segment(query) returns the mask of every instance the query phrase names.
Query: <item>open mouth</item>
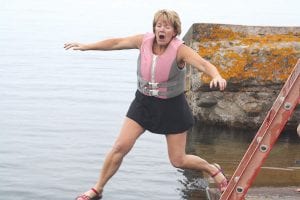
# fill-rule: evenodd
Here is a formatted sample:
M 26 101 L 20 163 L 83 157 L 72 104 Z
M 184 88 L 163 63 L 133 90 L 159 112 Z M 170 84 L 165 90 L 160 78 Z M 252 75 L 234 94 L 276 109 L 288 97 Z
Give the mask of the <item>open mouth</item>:
M 161 38 L 162 40 L 165 39 L 165 35 L 164 34 L 160 34 L 158 35 L 160 40 Z

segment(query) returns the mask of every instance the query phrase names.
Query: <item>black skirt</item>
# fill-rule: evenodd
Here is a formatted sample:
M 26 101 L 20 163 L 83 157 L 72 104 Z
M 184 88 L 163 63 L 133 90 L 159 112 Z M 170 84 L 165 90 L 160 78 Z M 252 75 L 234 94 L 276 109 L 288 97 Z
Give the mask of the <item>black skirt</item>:
M 131 119 L 135 121 L 148 131 L 159 134 L 172 134 L 181 133 L 187 130 L 193 126 L 194 120 L 192 114 L 185 98 L 184 94 L 171 98 L 167 99 L 163 99 L 151 96 L 148 96 L 143 94 L 137 90 L 135 98 L 131 104 L 128 111 L 126 116 Z

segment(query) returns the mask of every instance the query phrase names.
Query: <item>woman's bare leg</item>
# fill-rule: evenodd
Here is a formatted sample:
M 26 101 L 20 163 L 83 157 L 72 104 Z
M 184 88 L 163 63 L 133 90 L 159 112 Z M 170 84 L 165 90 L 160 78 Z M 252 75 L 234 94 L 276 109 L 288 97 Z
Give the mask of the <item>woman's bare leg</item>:
M 124 157 L 131 149 L 140 135 L 144 132 L 144 129 L 137 123 L 133 120 L 126 117 L 124 123 L 122 127 L 119 135 L 114 144 L 112 148 L 108 153 L 106 157 L 100 173 L 99 179 L 97 181 L 94 187 L 99 193 L 100 194 L 102 194 L 105 185 L 112 176 L 116 173 L 120 166 Z M 95 194 L 92 190 L 88 190 L 85 194 L 91 197 L 95 196 Z
M 187 155 L 185 151 L 186 145 L 186 138 L 187 132 L 182 132 L 184 133 L 174 134 L 170 134 L 165 137 L 167 141 L 169 158 L 172 165 L 177 168 L 186 169 L 190 169 L 194 170 L 203 171 L 211 175 L 212 175 L 218 172 L 219 170 L 217 167 L 209 163 L 205 160 L 197 156 L 193 155 Z M 221 183 L 224 179 L 225 178 L 223 174 L 219 172 L 214 178 L 216 182 L 217 183 Z

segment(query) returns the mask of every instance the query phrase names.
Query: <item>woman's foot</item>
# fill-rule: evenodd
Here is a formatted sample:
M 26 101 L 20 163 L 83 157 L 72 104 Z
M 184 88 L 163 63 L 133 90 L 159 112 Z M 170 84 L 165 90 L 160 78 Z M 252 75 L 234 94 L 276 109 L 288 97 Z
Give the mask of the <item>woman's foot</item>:
M 79 195 L 75 200 L 98 200 L 102 198 L 102 194 L 94 188 L 91 188 L 91 189 L 83 194 Z
M 217 185 L 221 193 L 223 193 L 226 189 L 228 185 L 228 183 L 227 179 L 224 174 L 222 169 L 221 169 L 220 165 L 219 165 L 215 163 L 211 165 L 215 167 L 213 168 L 217 168 L 216 169 L 214 173 L 213 172 L 211 176 L 215 181 L 215 182 Z

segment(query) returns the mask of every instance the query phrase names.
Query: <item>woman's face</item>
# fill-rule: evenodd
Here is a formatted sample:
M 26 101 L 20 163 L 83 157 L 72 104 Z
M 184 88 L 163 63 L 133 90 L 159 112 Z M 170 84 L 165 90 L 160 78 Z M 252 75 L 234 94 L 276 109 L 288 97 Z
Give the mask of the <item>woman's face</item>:
M 156 24 L 154 29 L 155 31 L 156 41 L 158 45 L 168 45 L 168 44 L 172 39 L 172 38 L 176 36 L 176 34 L 173 26 L 170 22 L 166 20 L 161 16 L 162 17 L 159 17 Z

